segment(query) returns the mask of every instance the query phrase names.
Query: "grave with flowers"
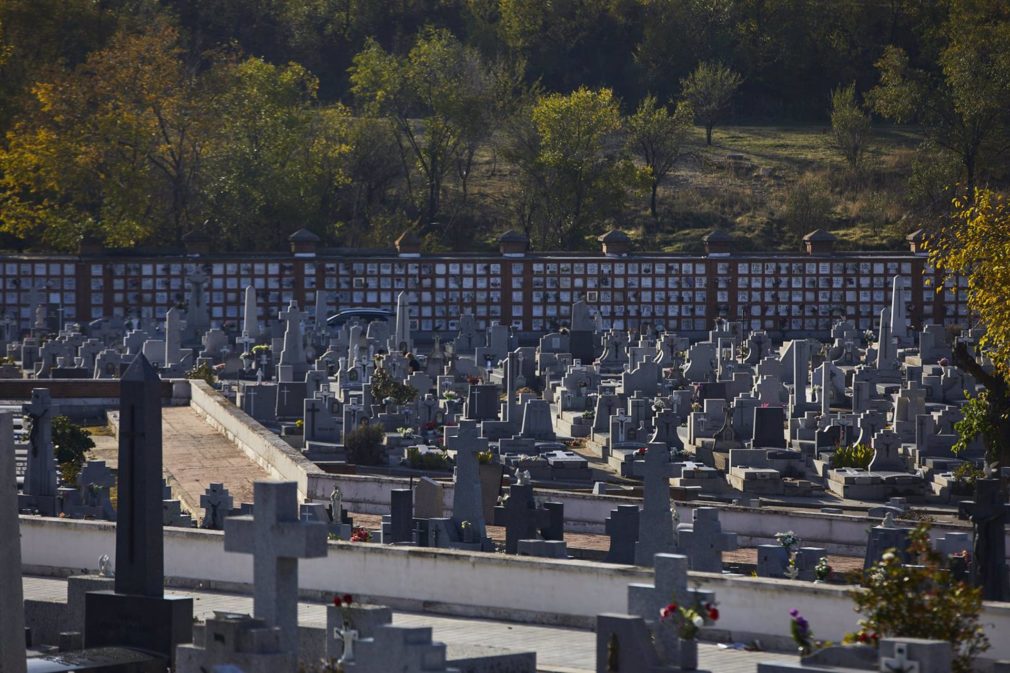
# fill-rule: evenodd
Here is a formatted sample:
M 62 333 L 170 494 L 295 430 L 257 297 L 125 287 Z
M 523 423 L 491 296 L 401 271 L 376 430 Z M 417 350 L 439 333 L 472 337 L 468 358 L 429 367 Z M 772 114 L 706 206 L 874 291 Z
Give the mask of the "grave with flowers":
M 598 614 L 596 622 L 596 653 L 597 671 L 648 671 L 652 673 L 671 671 L 693 671 L 698 669 L 698 638 L 704 628 L 714 626 L 720 615 L 714 592 L 688 586 L 688 558 L 673 554 L 656 554 L 654 558 L 654 581 L 652 585 L 632 584 L 628 586 L 627 614 Z

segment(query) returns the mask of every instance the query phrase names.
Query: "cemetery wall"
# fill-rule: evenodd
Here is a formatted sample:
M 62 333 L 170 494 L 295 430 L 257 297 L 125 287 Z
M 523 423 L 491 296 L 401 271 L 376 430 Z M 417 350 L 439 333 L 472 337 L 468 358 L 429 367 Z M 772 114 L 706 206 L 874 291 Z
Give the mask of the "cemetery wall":
M 292 299 L 307 307 L 314 306 L 316 292 L 324 292 L 327 311 L 350 307 L 394 308 L 398 292 L 409 292 L 414 331 L 454 333 L 460 313 L 473 313 L 479 329 L 493 322 L 510 325 L 522 334 L 541 334 L 567 323 L 572 302 L 581 297 L 599 311 L 605 328 L 632 329 L 647 323 L 686 335 L 702 335 L 719 316 L 743 322 L 746 329 L 764 329 L 777 336 L 825 335 L 835 319 L 849 318 L 861 329 L 870 329 L 880 310 L 889 305 L 892 277 L 902 275 L 912 328 L 925 323 L 965 323 L 969 314 L 961 296 L 943 292 L 941 280 L 921 252 L 834 252 L 829 249 L 813 254 L 721 252 L 695 256 L 642 252 L 619 255 L 596 253 L 476 253 L 426 254 L 388 250 L 317 249 L 301 245 L 299 252 L 270 254 L 216 254 L 200 252 L 161 255 L 126 252 L 71 256 L 41 255 L 0 255 L 0 310 L 25 329 L 32 325 L 35 305 L 48 304 L 52 321 L 86 321 L 109 316 L 161 318 L 170 307 L 186 302 L 188 274 L 199 265 L 208 274 L 207 301 L 214 325 L 236 328 L 241 318 L 243 288 L 252 284 L 257 290 L 261 322 L 273 321 L 279 308 Z
M 299 498 L 307 498 L 309 476 L 323 474 L 321 469 L 269 430 L 257 422 L 202 380 L 190 380 L 190 407 L 206 420 L 208 424 L 238 446 L 251 460 L 261 466 L 275 479 L 298 482 Z
M 363 600 L 408 597 L 385 601 L 397 608 L 591 627 L 595 614 L 625 611 L 628 583 L 652 583 L 651 572 L 644 568 L 580 561 L 566 561 L 416 548 L 331 543 L 328 557 L 299 563 L 300 588 L 310 596 L 349 592 Z M 809 620 L 818 637 L 836 640 L 857 625 L 847 587 L 691 572 L 690 582 L 715 591 L 722 611 L 719 626 L 722 636 L 738 641 L 757 637 L 768 643 L 786 643 L 789 610 L 798 607 Z M 99 555 L 112 552 L 116 543 L 113 523 L 21 516 L 23 562 L 27 572 L 41 574 L 74 574 L 95 568 Z M 252 556 L 224 553 L 222 532 L 168 528 L 165 532 L 165 572 L 176 585 L 214 589 L 248 591 L 252 576 Z M 1010 639 L 998 637 L 1010 632 L 1010 604 L 986 603 L 982 620 L 993 642 L 991 658 L 1010 658 Z
M 720 509 L 720 521 L 724 530 L 736 532 L 740 546 L 749 547 L 777 542 L 774 534 L 791 530 L 806 544 L 825 548 L 833 554 L 862 556 L 865 552 L 867 529 L 872 522 L 864 516 L 825 514 L 820 512 L 771 508 L 754 509 L 716 503 L 677 502 L 677 511 L 683 522 L 689 521 L 695 506 L 714 506 Z M 316 474 L 309 477 L 309 498 L 326 501 L 335 483 L 340 487 L 344 504 L 351 511 L 372 514 L 389 514 L 390 490 L 406 487 L 403 479 L 370 475 Z M 612 495 L 598 496 L 582 493 L 536 488 L 537 501 L 555 501 L 564 504 L 565 531 L 573 533 L 605 534 L 605 520 L 618 505 L 640 503 L 640 499 Z M 958 523 L 936 523 L 931 528 L 931 536 L 940 538 L 948 531 L 970 532 L 970 525 Z M 443 503 L 446 512 L 452 511 L 453 483 L 443 482 Z M 1010 551 L 1010 533 L 1007 534 L 1007 547 Z

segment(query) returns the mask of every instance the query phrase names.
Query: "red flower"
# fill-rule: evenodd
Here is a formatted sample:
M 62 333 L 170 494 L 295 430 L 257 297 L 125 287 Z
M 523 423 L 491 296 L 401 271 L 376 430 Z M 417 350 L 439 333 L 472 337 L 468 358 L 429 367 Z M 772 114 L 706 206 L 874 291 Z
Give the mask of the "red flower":
M 336 595 L 333 598 L 333 602 L 334 606 L 339 607 L 342 605 L 341 597 Z
M 342 598 L 342 601 L 345 605 L 350 606 L 353 601 L 352 595 L 348 594 L 344 594 Z
M 678 608 L 678 606 L 674 603 L 669 604 L 660 611 L 660 619 L 666 619 L 675 614 Z
M 646 451 L 646 448 L 644 447 L 640 447 L 642 448 L 637 449 L 637 455 L 645 455 Z
M 713 606 L 708 606 L 708 616 L 709 620 L 713 622 L 718 621 L 720 613 L 718 609 Z

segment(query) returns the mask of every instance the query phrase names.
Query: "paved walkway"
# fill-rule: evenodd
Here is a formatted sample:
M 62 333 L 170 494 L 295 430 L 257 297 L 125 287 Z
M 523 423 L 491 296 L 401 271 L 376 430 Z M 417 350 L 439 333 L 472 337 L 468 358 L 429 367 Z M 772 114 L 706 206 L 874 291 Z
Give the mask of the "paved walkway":
M 499 647 L 521 651 L 537 651 L 538 671 L 544 673 L 590 673 L 595 671 L 595 633 L 586 630 L 512 623 L 483 619 L 447 617 L 421 613 L 394 612 L 393 624 L 400 626 L 431 626 L 435 639 L 447 644 L 451 658 L 454 646 L 479 645 Z M 702 643 L 699 652 L 700 669 L 717 673 L 755 673 L 758 662 L 796 658 L 775 653 L 758 653 L 723 649 L 716 645 Z M 250 596 L 202 591 L 169 591 L 168 593 L 194 597 L 195 616 L 204 619 L 216 610 L 245 613 L 252 613 L 252 600 Z M 25 599 L 64 601 L 66 596 L 66 583 L 64 579 L 32 577 L 23 577 Z M 299 623 L 304 626 L 326 627 L 325 604 L 301 602 L 298 607 Z
M 182 500 L 184 509 L 201 516 L 199 500 L 211 482 L 223 483 L 232 496 L 236 507 L 242 502 L 253 503 L 253 481 L 271 478 L 266 471 L 247 457 L 239 448 L 211 426 L 188 406 L 180 407 L 164 407 L 162 411 L 163 433 L 163 470 L 172 488 L 174 497 Z M 93 458 L 104 460 L 113 468 L 118 464 L 118 447 L 115 438 L 96 438 L 96 449 L 91 452 Z

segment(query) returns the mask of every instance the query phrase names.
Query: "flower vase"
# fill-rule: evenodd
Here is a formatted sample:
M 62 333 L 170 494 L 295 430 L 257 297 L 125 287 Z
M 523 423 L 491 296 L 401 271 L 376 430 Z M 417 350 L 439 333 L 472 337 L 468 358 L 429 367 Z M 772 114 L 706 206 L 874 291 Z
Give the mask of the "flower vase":
M 688 671 L 695 671 L 698 667 L 698 641 L 695 639 L 685 639 L 681 638 L 679 641 L 679 666 L 681 670 Z

